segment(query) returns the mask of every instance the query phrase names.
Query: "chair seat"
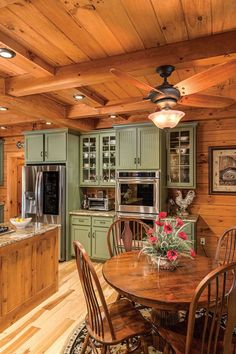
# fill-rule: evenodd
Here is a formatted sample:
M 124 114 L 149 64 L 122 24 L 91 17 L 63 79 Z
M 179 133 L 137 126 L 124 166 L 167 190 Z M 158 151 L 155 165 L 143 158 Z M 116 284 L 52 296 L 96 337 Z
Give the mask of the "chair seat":
M 108 304 L 108 309 L 114 330 L 115 338 L 112 338 L 109 328 L 108 322 L 106 320 L 104 315 L 103 322 L 104 334 L 100 336 L 94 334 L 94 331 L 90 328 L 87 315 L 86 318 L 86 323 L 87 329 L 91 337 L 93 337 L 96 341 L 105 343 L 109 345 L 115 344 L 120 342 L 131 337 L 141 335 L 148 335 L 151 330 L 151 325 L 148 321 L 144 319 L 140 312 L 136 309 L 130 301 L 126 299 L 122 299 L 109 305 Z
M 168 343 L 170 343 L 176 354 L 184 354 L 185 352 L 186 339 L 187 329 L 187 320 L 181 322 L 174 326 L 166 328 L 158 328 L 158 332 L 161 337 Z M 202 331 L 204 324 L 204 316 L 197 318 L 196 320 L 195 329 L 193 337 L 191 350 L 191 354 L 197 354 L 201 353 L 201 345 Z M 223 333 L 224 329 L 220 328 L 219 336 L 219 340 L 217 344 L 217 349 L 216 354 L 222 354 L 223 350 L 223 339 L 224 335 Z M 232 343 L 232 354 L 234 351 L 234 343 Z

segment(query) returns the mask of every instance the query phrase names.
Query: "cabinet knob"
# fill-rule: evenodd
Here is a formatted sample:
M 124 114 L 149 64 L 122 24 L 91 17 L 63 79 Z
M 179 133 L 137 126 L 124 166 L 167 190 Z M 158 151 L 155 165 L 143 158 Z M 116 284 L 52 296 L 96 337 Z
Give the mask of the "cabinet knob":
M 93 231 L 92 236 L 94 239 L 95 237 L 95 233 Z
M 90 231 L 88 234 L 88 238 L 90 238 Z
M 134 160 L 134 164 L 136 164 L 137 159 L 135 157 Z
M 46 150 L 45 153 L 45 157 L 48 157 L 48 154 Z
M 139 165 L 140 163 L 140 157 L 138 157 L 137 162 Z
M 40 156 L 43 157 L 43 151 L 41 151 Z

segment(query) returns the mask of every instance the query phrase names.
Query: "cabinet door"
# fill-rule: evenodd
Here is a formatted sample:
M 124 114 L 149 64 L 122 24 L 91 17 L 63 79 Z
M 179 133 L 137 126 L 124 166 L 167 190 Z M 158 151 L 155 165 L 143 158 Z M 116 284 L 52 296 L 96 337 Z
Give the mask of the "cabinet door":
M 117 149 L 117 169 L 136 169 L 137 165 L 137 153 L 136 155 L 137 147 L 137 140 L 136 135 L 137 131 L 136 128 L 121 128 L 123 129 L 118 129 L 116 133 Z
M 0 185 L 3 185 L 4 183 L 4 143 L 2 139 L 0 139 Z
M 195 166 L 196 162 L 195 149 L 195 135 L 196 127 L 187 125 L 184 128 L 184 126 L 171 130 L 168 135 L 168 175 L 167 186 L 175 188 L 196 188 L 195 175 Z
M 138 142 L 137 165 L 138 169 L 159 169 L 160 167 L 160 140 L 159 129 L 156 127 L 141 127 L 137 129 Z
M 105 260 L 109 258 L 110 258 L 107 243 L 107 236 L 108 228 L 94 227 L 92 229 L 92 258 L 100 259 L 101 260 Z
M 67 138 L 67 134 L 63 132 L 64 133 L 58 133 L 54 132 L 56 133 L 49 133 L 45 134 L 45 161 L 49 162 L 53 162 L 66 161 L 67 155 L 67 146 L 66 142 Z
M 25 158 L 26 162 L 30 163 L 33 162 L 43 162 L 44 160 L 44 135 L 42 134 L 36 134 L 34 135 L 26 135 L 25 138 Z
M 100 134 L 100 160 L 99 158 L 100 164 L 99 174 L 100 176 L 100 185 L 105 186 L 111 185 L 115 185 L 115 180 L 116 158 L 116 137 L 115 132 L 111 133 L 104 133 Z
M 71 225 L 71 243 L 72 241 L 71 250 L 71 254 L 74 255 L 73 241 L 75 240 L 80 242 L 84 247 L 89 256 L 91 256 L 91 228 L 90 226 L 76 225 Z
M 80 143 L 80 184 L 83 185 L 98 185 L 99 183 L 99 135 L 93 134 L 95 135 L 87 135 L 81 136 Z

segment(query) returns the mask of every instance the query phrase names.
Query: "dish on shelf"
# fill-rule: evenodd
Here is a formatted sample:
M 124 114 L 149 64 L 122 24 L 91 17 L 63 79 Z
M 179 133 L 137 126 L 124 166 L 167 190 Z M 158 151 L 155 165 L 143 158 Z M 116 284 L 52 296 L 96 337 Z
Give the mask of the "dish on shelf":
M 189 136 L 183 136 L 176 138 L 181 141 L 188 141 L 189 140 Z
M 89 147 L 93 145 L 93 143 L 89 142 L 84 142 L 84 144 L 83 142 L 84 146 Z
M 31 222 L 32 218 L 10 218 L 10 222 L 18 229 L 23 229 Z
M 187 148 L 176 148 L 176 153 L 179 154 L 186 154 L 188 150 Z

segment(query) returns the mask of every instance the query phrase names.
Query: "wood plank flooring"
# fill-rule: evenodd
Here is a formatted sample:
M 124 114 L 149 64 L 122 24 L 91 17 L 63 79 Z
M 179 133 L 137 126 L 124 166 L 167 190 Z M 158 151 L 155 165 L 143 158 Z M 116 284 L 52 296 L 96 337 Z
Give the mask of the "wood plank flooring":
M 59 264 L 59 291 L 0 334 L 0 353 L 7 354 L 39 354 L 43 353 L 52 354 L 61 354 L 69 335 L 77 325 L 83 321 L 86 313 L 86 308 L 75 262 L 74 260 Z M 108 286 L 102 276 L 102 264 L 95 263 L 95 268 L 101 282 L 107 301 L 112 303 L 116 298 L 116 292 Z

